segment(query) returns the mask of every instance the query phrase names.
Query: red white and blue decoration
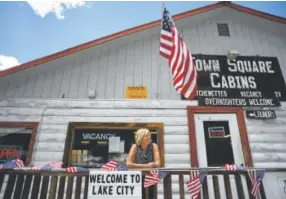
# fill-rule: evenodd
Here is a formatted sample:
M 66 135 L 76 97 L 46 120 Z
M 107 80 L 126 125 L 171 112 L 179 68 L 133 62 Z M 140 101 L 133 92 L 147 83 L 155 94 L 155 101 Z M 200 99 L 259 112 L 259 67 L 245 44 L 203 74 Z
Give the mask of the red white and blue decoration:
M 45 165 L 37 166 L 37 165 L 32 167 L 32 170 L 38 170 L 45 171 L 49 171 L 53 169 L 63 168 L 62 167 L 63 163 L 62 162 L 58 162 L 54 161 Z
M 89 169 L 81 167 L 69 167 L 64 169 L 66 170 L 64 171 L 72 173 L 85 172 L 89 171 Z
M 260 186 L 265 173 L 265 169 L 251 169 L 247 171 L 249 172 L 248 173 L 253 189 L 252 187 L 251 194 L 256 198 L 254 199 L 258 199 L 262 198 L 260 196 Z
M 10 161 L 3 164 L 0 164 L 0 169 L 7 169 L 22 168 L 24 166 L 23 161 L 19 159 L 15 159 L 15 160 Z
M 122 164 L 121 164 L 114 160 L 112 160 L 108 162 L 101 167 L 100 170 L 105 171 L 124 171 L 128 170 L 128 167 Z
M 190 178 L 190 180 L 186 182 L 189 192 L 192 198 L 192 199 L 196 199 L 199 198 L 202 184 L 204 181 L 207 175 L 207 170 L 203 169 L 198 169 L 200 170 L 195 170 L 191 171 Z
M 24 167 L 23 161 L 19 159 L 13 160 L 0 165 L 0 169 L 23 169 L 28 170 L 26 169 L 45 171 L 51 171 L 61 169 L 67 172 L 73 173 L 84 172 L 88 172 L 89 170 L 88 168 L 78 167 L 74 167 L 74 166 L 66 168 L 62 168 L 63 162 L 54 161 L 44 165 L 35 165 L 31 167 Z M 243 164 L 239 165 L 240 166 L 226 164 L 224 167 L 224 170 L 231 171 L 247 171 L 249 177 L 251 181 L 252 187 L 251 193 L 256 199 L 260 199 L 260 186 L 265 173 L 265 169 L 261 169 L 245 168 Z M 190 180 L 186 182 L 189 191 L 193 199 L 199 198 L 202 184 L 207 176 L 207 169 L 205 168 L 203 169 L 197 169 L 191 171 Z M 145 174 L 144 185 L 145 188 L 156 184 L 169 173 L 167 171 L 159 170 L 152 170 L 148 172 L 150 173 Z M 106 171 L 127 171 L 129 167 L 116 161 L 112 160 L 103 165 L 99 170 Z
M 145 175 L 144 184 L 144 186 L 145 188 L 156 184 L 168 174 L 169 173 L 165 171 L 155 170 L 151 170 L 150 172 Z
M 245 170 L 245 168 L 243 164 L 237 165 L 239 166 L 232 164 L 225 164 L 224 169 L 227 171 L 241 171 Z

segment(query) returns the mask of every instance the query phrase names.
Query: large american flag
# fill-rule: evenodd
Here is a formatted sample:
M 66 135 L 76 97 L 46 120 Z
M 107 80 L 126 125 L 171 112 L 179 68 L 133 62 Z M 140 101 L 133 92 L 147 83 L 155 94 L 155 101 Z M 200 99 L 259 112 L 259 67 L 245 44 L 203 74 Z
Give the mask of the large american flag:
M 183 96 L 188 99 L 192 100 L 195 96 L 198 88 L 197 83 L 197 73 L 192 57 L 191 52 L 188 50 L 186 45 L 179 33 L 171 16 L 168 10 L 164 6 L 163 14 L 161 31 L 160 42 L 160 50 L 159 48 L 160 55 L 167 59 L 173 76 L 173 84 L 176 90 Z
M 207 171 L 205 170 L 198 170 L 200 171 L 193 170 L 195 171 L 191 171 L 191 179 L 186 183 L 188 188 L 189 192 L 193 199 L 195 199 L 199 198 L 201 188 L 201 184 L 202 184 L 207 174 Z
M 264 177 L 265 169 L 261 169 L 257 170 L 250 169 L 249 171 L 248 169 L 248 174 L 252 185 L 253 187 L 251 193 L 256 199 L 260 199 L 261 195 L 260 194 L 260 187 L 263 177 Z
M 150 172 L 145 175 L 144 184 L 144 186 L 145 188 L 153 185 L 156 184 L 168 174 L 169 173 L 165 171 L 151 170 Z

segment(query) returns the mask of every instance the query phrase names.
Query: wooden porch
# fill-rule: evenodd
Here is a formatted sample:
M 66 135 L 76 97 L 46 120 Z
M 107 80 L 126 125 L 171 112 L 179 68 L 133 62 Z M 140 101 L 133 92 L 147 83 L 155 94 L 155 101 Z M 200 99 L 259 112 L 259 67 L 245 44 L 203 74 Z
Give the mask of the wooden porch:
M 79 199 L 81 198 L 88 199 L 88 172 L 74 173 L 70 173 L 62 171 L 51 171 L 53 172 L 46 171 L 22 170 L 11 170 L 6 169 L 4 170 L 0 170 L 0 198 L 9 199 L 26 199 L 30 198 L 32 199 L 36 198 L 45 199 L 73 199 L 71 198 Z M 219 177 L 223 178 L 223 182 L 225 193 L 227 199 L 237 198 L 242 199 L 255 199 L 251 194 L 252 185 L 246 171 L 225 171 L 222 169 L 210 169 L 208 172 L 208 181 L 212 182 L 211 188 L 214 192 L 215 199 L 221 199 Z M 163 169 L 170 172 L 163 180 L 163 189 L 160 194 L 165 199 L 172 199 L 174 192 L 172 188 L 171 176 L 177 176 L 178 178 L 179 189 L 177 194 L 180 199 L 189 198 L 185 195 L 187 191 L 185 181 L 184 182 L 184 176 L 190 176 L 190 169 Z M 202 186 L 203 199 L 210 199 L 209 193 L 210 183 L 205 180 Z M 237 196 L 234 196 L 229 176 L 234 175 Z M 286 169 L 266 169 L 266 173 L 271 172 L 286 172 Z M 263 183 L 261 186 L 261 193 L 262 199 L 266 199 Z M 243 185 L 245 181 L 247 189 L 246 191 Z M 148 199 L 148 190 L 145 190 L 147 194 L 146 199 Z

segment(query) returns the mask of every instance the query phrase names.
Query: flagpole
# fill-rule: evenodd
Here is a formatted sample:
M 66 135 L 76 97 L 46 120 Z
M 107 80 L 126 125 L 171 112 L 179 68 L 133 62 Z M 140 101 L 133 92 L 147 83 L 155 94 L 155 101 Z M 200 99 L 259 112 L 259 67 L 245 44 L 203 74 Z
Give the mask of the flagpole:
M 162 22 L 163 22 L 162 18 L 163 20 L 163 17 L 165 5 L 164 1 L 162 1 L 162 9 L 161 22 L 161 29 L 163 24 Z
M 159 55 L 159 59 L 156 60 L 159 62 L 158 66 L 158 70 L 157 79 L 158 77 L 157 84 L 157 92 L 158 90 L 156 97 L 157 99 L 160 98 L 159 93 L 162 91 L 160 90 L 159 92 L 160 86 L 160 81 L 161 77 L 160 79 L 161 71 L 160 57 Z M 165 5 L 164 1 L 162 1 L 161 16 L 160 21 L 161 19 L 161 25 L 160 29 L 162 29 L 163 25 L 163 18 Z M 159 35 L 159 44 L 160 42 L 161 32 Z

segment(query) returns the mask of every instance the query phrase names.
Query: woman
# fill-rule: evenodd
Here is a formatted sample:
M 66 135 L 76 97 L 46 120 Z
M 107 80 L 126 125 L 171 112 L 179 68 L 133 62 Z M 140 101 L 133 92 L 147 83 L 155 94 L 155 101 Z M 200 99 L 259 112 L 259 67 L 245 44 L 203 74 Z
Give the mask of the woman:
M 157 144 L 156 143 L 152 143 L 150 130 L 146 129 L 143 128 L 138 130 L 135 133 L 135 144 L 132 145 L 130 150 L 129 153 L 126 164 L 129 168 L 154 168 L 159 167 L 161 166 L 159 149 Z M 145 197 L 144 184 L 144 176 L 142 176 L 142 195 L 144 199 Z M 152 198 L 154 197 L 153 193 L 154 195 L 153 187 L 149 187 L 149 197 Z

